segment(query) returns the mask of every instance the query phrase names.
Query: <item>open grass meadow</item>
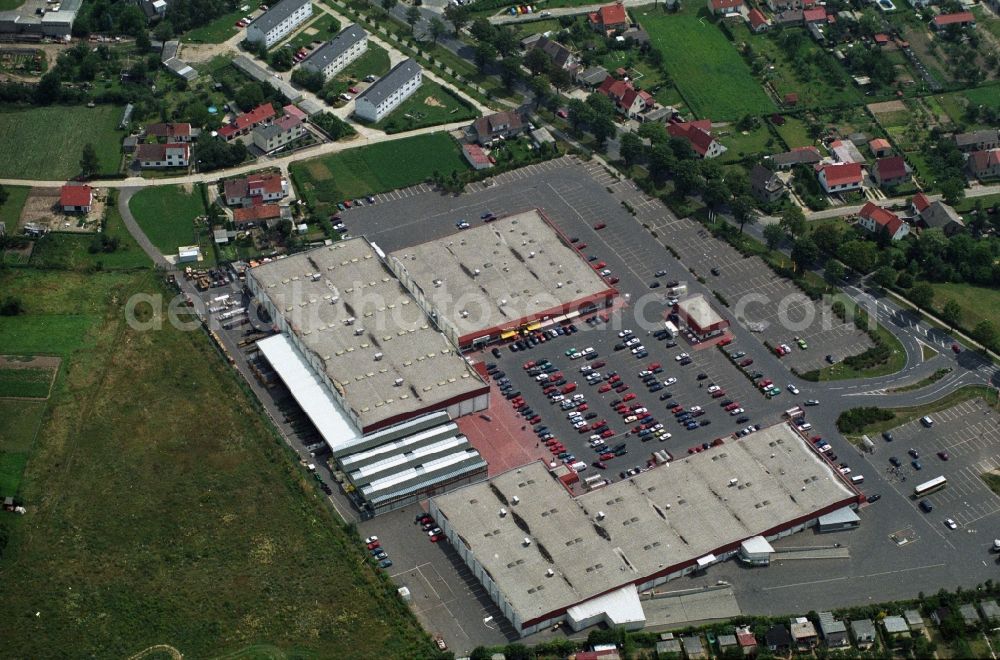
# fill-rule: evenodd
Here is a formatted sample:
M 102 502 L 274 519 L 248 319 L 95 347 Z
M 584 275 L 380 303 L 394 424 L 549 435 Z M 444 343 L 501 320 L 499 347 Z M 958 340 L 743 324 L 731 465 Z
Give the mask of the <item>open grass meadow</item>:
M 983 320 L 991 321 L 995 327 L 1000 327 L 1000 290 L 963 283 L 932 283 L 934 294 L 933 307 L 939 315 L 947 301 L 952 300 L 959 304 L 963 313 L 962 326 L 970 329 Z
M 390 134 L 427 127 L 474 119 L 478 114 L 471 105 L 450 90 L 429 79 L 424 79 L 417 91 L 386 117 L 373 126 Z
M 713 120 L 734 120 L 747 114 L 760 115 L 774 112 L 776 108 L 735 48 L 712 22 L 697 13 L 702 4 L 688 5 L 678 13 L 669 14 L 649 6 L 632 10 L 632 14 L 649 33 L 652 44 L 663 53 L 665 65 L 679 91 L 698 118 L 709 118 Z
M 55 371 L 51 369 L 29 368 L 0 368 L 0 397 L 39 398 L 47 398 Z
M 100 251 L 91 252 L 96 236 L 54 232 L 48 234 L 37 241 L 28 264 L 40 268 L 54 268 L 74 270 L 100 269 L 109 270 L 142 268 L 152 266 L 151 261 L 125 227 L 116 206 L 108 206 L 103 235 L 118 240 L 117 248 L 111 252 Z
M 202 26 L 196 28 L 189 31 L 183 36 L 182 41 L 189 43 L 222 43 L 244 30 L 235 26 L 239 20 L 259 7 L 261 0 L 247 0 L 239 3 L 239 7 L 248 6 L 248 11 L 237 9 L 219 17 Z
M 129 201 L 129 208 L 142 230 L 153 244 L 164 254 L 176 254 L 179 246 L 198 244 L 198 237 L 194 223 L 197 217 L 205 214 L 205 210 L 200 192 L 195 187 L 169 186 L 152 186 L 141 189 Z
M 92 108 L 81 106 L 59 106 L 24 109 L 0 109 L 0 153 L 7 155 L 0 160 L 0 178 L 43 179 L 72 178 L 80 174 L 79 163 L 83 147 L 87 142 L 94 145 L 100 161 L 102 174 L 113 174 L 118 172 L 121 159 L 121 142 L 125 133 L 116 129 L 123 110 L 119 106 L 99 105 Z
M 16 234 L 16 230 L 23 207 L 30 191 L 29 187 L 3 186 L 8 198 L 0 206 L 0 224 L 4 225 L 8 235 Z
M 47 405 L 45 401 L 33 401 L 6 399 L 0 399 L 0 497 L 13 496 L 19 492 L 22 476 L 37 437 L 38 431 Z M 0 548 L 0 558 L 4 550 Z
M 387 51 L 376 44 L 370 42 L 366 51 L 353 62 L 339 72 L 324 85 L 323 97 L 345 93 L 352 84 L 370 75 L 381 77 L 391 69 L 390 59 Z
M 314 42 L 323 42 L 328 41 L 340 31 L 340 23 L 335 17 L 314 8 L 314 17 L 308 25 L 287 41 L 274 48 L 283 47 L 291 48 L 296 52 L 299 48 L 307 46 Z
M 436 171 L 447 177 L 454 171 L 465 172 L 469 167 L 461 154 L 457 143 L 446 132 L 439 132 L 351 149 L 325 156 L 292 163 L 290 169 L 298 188 L 311 204 L 326 208 L 348 198 L 377 193 L 417 184 L 431 178 Z
M 80 274 L 25 269 L 0 272 L 2 290 L 38 288 L 41 300 L 26 301 L 28 318 L 75 314 L 90 304 L 90 350 L 75 351 L 68 357 L 36 434 L 25 415 L 0 414 L 0 438 L 11 432 L 26 446 L 35 443 L 19 489 L 29 515 L 0 517 L 0 536 L 8 541 L 0 551 L 0 590 L 7 615 L 0 620 L 0 638 L 7 653 L 22 657 L 129 657 L 155 644 L 167 644 L 189 657 L 263 657 L 293 657 L 424 658 L 436 655 L 431 642 L 396 593 L 393 583 L 369 563 L 357 538 L 335 518 L 316 487 L 276 435 L 254 400 L 202 331 L 182 332 L 165 323 L 162 330 L 137 331 L 124 322 L 125 303 L 135 292 L 170 295 L 154 272 Z M 40 345 L 60 342 L 45 325 L 37 325 Z M 22 410 L 0 401 L 0 413 Z

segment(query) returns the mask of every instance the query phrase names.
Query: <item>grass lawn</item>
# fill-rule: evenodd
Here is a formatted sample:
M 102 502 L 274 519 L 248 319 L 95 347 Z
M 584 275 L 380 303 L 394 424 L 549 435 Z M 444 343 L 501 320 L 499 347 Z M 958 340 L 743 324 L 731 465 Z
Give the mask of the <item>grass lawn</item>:
M 720 162 L 734 162 L 743 160 L 755 154 L 764 153 L 771 153 L 782 150 L 780 144 L 769 131 L 766 123 L 762 121 L 759 127 L 746 132 L 746 136 L 733 123 L 726 128 L 716 131 L 716 135 L 722 144 L 727 147 L 727 151 L 720 157 Z
M 633 9 L 632 14 L 649 33 L 652 44 L 663 53 L 666 66 L 674 82 L 694 113 L 700 118 L 710 118 L 714 120 L 736 119 L 746 114 L 758 115 L 772 112 L 776 109 L 739 54 L 719 29 L 706 18 L 696 15 L 698 5 L 689 6 L 674 15 L 646 6 L 643 10 Z
M 977 398 L 982 398 L 991 406 L 997 406 L 997 395 L 996 390 L 985 386 L 965 386 L 946 395 L 938 400 L 917 406 L 894 408 L 889 409 L 895 416 L 891 419 L 870 424 L 856 434 L 851 434 L 851 437 L 856 438 L 866 434 L 872 436 L 897 427 L 919 418 L 951 407 L 965 401 Z
M 93 327 L 94 350 L 74 352 L 54 390 L 19 490 L 31 515 L 0 518 L 0 534 L 10 539 L 0 559 L 0 588 L 9 611 L 21 613 L 0 620 L 0 639 L 23 657 L 80 656 L 128 657 L 155 644 L 169 644 L 189 657 L 251 656 L 284 657 L 324 657 L 339 648 L 358 658 L 410 658 L 434 656 L 432 645 L 387 577 L 372 566 L 356 536 L 336 518 L 314 484 L 277 436 L 257 404 L 202 331 L 182 332 L 165 322 L 161 331 L 137 331 L 125 324 L 124 305 L 135 292 L 169 295 L 154 272 L 102 274 L 100 279 L 56 279 L 47 272 L 17 269 L 24 272 L 0 274 L 0 286 L 58 287 L 69 306 L 52 312 L 72 313 L 76 297 L 101 299 Z
M 133 196 L 129 202 L 129 207 L 143 231 L 153 244 L 164 254 L 176 254 L 178 246 L 191 245 L 199 242 L 194 222 L 195 218 L 205 214 L 201 196 L 196 188 L 187 193 L 181 186 L 157 186 L 145 188 Z
M 119 242 L 115 252 L 101 252 L 91 253 L 88 249 L 94 241 L 94 236 L 65 233 L 50 233 L 37 241 L 29 263 L 36 267 L 68 269 L 75 270 L 96 268 L 107 269 L 124 269 L 149 267 L 152 263 L 125 227 L 115 206 L 109 206 L 104 230 L 105 236 L 117 238 Z
M 295 51 L 314 42 L 323 42 L 328 41 L 340 31 L 340 22 L 334 17 L 314 8 L 314 16 L 319 16 L 310 23 L 293 37 L 279 47 L 288 47 Z
M 532 34 L 537 34 L 549 32 L 558 32 L 563 29 L 559 19 L 553 18 L 548 18 L 535 21 L 519 22 L 511 25 L 519 39 Z
M 476 110 L 450 90 L 429 79 L 425 79 L 415 93 L 379 122 L 373 126 L 390 134 L 432 126 L 473 119 L 478 116 Z
M 376 44 L 369 42 L 366 52 L 327 82 L 323 91 L 323 96 L 338 95 L 345 92 L 352 83 L 363 79 L 369 75 L 380 77 L 386 74 L 391 67 L 389 55 L 385 50 Z
M 976 286 L 964 283 L 954 284 L 950 283 L 942 284 L 931 284 L 934 290 L 934 297 L 933 308 L 939 314 L 948 300 L 953 300 L 959 304 L 963 313 L 962 326 L 970 329 L 983 320 L 990 320 L 996 327 L 1000 327 L 1000 290 Z
M 816 145 L 816 140 L 810 137 L 806 122 L 795 117 L 783 116 L 784 123 L 780 125 L 775 124 L 775 129 L 790 149 L 797 147 L 808 146 Z
M 449 177 L 452 171 L 465 172 L 469 167 L 460 153 L 458 145 L 447 133 L 439 132 L 347 150 L 326 156 L 293 163 L 290 168 L 300 191 L 311 203 L 326 207 L 348 198 L 381 192 L 417 184 L 430 178 L 435 171 Z
M 237 10 L 221 16 L 204 25 L 189 31 L 185 34 L 182 40 L 188 43 L 222 43 L 237 34 L 241 29 L 236 27 L 236 22 L 257 9 L 261 3 L 261 0 L 247 0 L 238 4 L 240 7 L 248 5 L 250 9 L 246 11 Z
M 8 235 L 12 235 L 16 233 L 16 229 L 22 209 L 30 191 L 29 187 L 9 186 L 5 186 L 4 189 L 8 194 L 7 200 L 0 206 L 0 223 L 6 227 L 6 231 Z
M 24 469 L 30 455 L 47 405 L 46 401 L 24 401 L 8 399 L 0 399 L 0 497 L 12 496 L 18 493 Z
M 26 368 L 0 368 L 0 397 L 47 398 L 54 373 L 52 369 Z
M 119 106 L 100 105 L 93 108 L 78 106 L 59 106 L 12 110 L 0 110 L 0 152 L 9 156 L 0 160 L 0 178 L 48 179 L 71 178 L 80 174 L 79 162 L 83 145 L 90 142 L 95 147 L 101 166 L 101 174 L 117 174 L 121 158 L 121 142 L 125 132 L 116 129 L 123 110 Z

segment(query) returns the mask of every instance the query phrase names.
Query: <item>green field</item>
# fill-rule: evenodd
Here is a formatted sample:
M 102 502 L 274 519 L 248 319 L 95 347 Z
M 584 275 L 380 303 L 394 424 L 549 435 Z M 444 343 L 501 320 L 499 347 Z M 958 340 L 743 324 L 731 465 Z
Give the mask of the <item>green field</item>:
M 0 223 L 6 227 L 6 231 L 8 235 L 13 235 L 16 231 L 20 215 L 26 200 L 30 191 L 29 187 L 3 186 L 8 195 L 7 199 L 0 207 Z
M 732 124 L 716 135 L 722 144 L 727 147 L 727 151 L 720 157 L 720 162 L 733 162 L 743 160 L 756 154 L 767 153 L 773 153 L 781 150 L 780 142 L 771 134 L 765 120 L 757 127 L 745 133 Z
M 697 117 L 715 120 L 736 119 L 747 114 L 757 115 L 774 112 L 776 108 L 739 54 L 719 29 L 706 18 L 695 14 L 702 5 L 698 3 L 672 15 L 649 6 L 632 10 L 632 14 L 649 33 L 652 44 L 663 53 L 665 65 L 679 90 Z
M 241 7 L 246 5 L 250 6 L 248 11 L 237 10 L 221 16 L 202 26 L 189 31 L 183 37 L 183 42 L 196 43 L 221 43 L 236 35 L 241 29 L 236 27 L 235 23 L 259 7 L 261 0 L 249 0 L 239 3 Z
M 179 246 L 198 244 L 198 236 L 194 224 L 195 218 L 205 214 L 201 196 L 196 188 L 187 193 L 181 186 L 156 186 L 144 188 L 133 196 L 129 202 L 129 208 L 143 231 L 152 243 L 164 254 L 171 255 L 176 253 Z
M 447 178 L 453 172 L 464 172 L 469 169 L 459 150 L 458 144 L 446 133 L 438 132 L 348 150 L 326 156 L 293 163 L 290 168 L 300 191 L 310 203 L 324 208 L 348 198 L 377 193 L 417 184 L 431 178 L 436 171 Z
M 941 284 L 936 283 L 932 284 L 934 291 L 933 307 L 939 314 L 948 300 L 953 300 L 959 304 L 963 313 L 963 327 L 972 328 L 981 321 L 988 320 L 992 322 L 994 326 L 1000 328 L 1000 290 L 961 283 L 947 283 Z
M 31 266 L 43 268 L 55 268 L 75 270 L 100 268 L 101 269 L 126 269 L 147 267 L 151 265 L 151 261 L 124 226 L 117 208 L 110 206 L 105 220 L 104 235 L 118 239 L 118 247 L 113 252 L 89 251 L 96 238 L 92 235 L 83 235 L 67 233 L 50 233 L 37 241 L 29 262 Z
M 39 398 L 47 398 L 53 376 L 53 371 L 49 369 L 23 368 L 0 368 L 0 397 Z
M 387 116 L 373 126 L 390 134 L 431 126 L 474 119 L 478 113 L 463 99 L 450 90 L 428 79 L 424 79 L 417 91 Z
M 83 146 L 89 142 L 95 147 L 101 164 L 101 174 L 117 174 L 121 158 L 121 142 L 125 132 L 116 129 L 123 110 L 116 106 L 100 105 L 93 108 L 70 106 L 45 107 L 0 111 L 0 152 L 7 157 L 0 159 L 0 177 L 28 179 L 69 179 L 80 174 L 79 163 Z
M 18 492 L 24 469 L 30 455 L 47 404 L 43 401 L 31 401 L 0 399 L 0 497 L 13 496 Z
M 784 122 L 780 125 L 774 124 L 775 129 L 790 149 L 797 147 L 814 145 L 817 142 L 810 136 L 807 124 L 800 119 L 788 116 L 783 116 Z
M 293 49 L 293 52 L 314 42 L 323 42 L 328 41 L 340 31 L 340 22 L 333 16 L 322 12 L 314 8 L 314 16 L 319 16 L 281 46 L 274 47 L 285 47 Z
M 83 301 L 103 301 L 93 315 L 93 350 L 73 352 L 55 387 L 23 475 L 19 492 L 30 515 L 0 517 L 0 537 L 8 540 L 0 558 L 0 592 L 10 615 L 0 620 L 2 646 L 20 657 L 129 657 L 155 644 L 171 645 L 188 657 L 264 657 L 283 657 L 430 658 L 436 652 L 388 578 L 374 568 L 355 534 L 336 519 L 320 492 L 276 434 L 257 404 L 202 331 L 182 332 L 165 323 L 162 330 L 134 331 L 124 321 L 125 302 L 135 293 L 170 295 L 154 272 L 98 274 L 88 279 L 74 274 L 18 269 L 0 273 L 0 290 L 49 290 L 28 312 L 74 313 Z M 29 419 L 0 414 L 0 431 L 14 425 L 21 443 L 30 446 Z M 48 339 L 45 326 L 39 326 L 39 343 Z
M 390 59 L 387 52 L 375 43 L 369 43 L 366 52 L 327 82 L 323 90 L 324 98 L 338 95 L 347 91 L 351 84 L 364 78 L 369 75 L 381 77 L 390 70 Z

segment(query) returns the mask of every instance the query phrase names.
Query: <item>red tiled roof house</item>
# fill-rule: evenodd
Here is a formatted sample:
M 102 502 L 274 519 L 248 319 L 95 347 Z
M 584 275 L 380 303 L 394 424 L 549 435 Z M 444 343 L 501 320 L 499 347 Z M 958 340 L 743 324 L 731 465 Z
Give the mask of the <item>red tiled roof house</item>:
M 970 172 L 977 178 L 982 179 L 1000 177 L 1000 148 L 992 148 L 994 149 L 976 151 L 970 154 L 967 163 Z
M 487 169 L 493 166 L 493 163 L 482 147 L 477 144 L 467 144 L 462 146 L 463 155 L 467 161 L 474 169 L 478 170 Z
M 194 139 L 195 134 L 190 123 L 156 123 L 146 127 L 146 134 L 161 140 L 174 143 L 179 142 L 190 142 Z
M 280 174 L 272 173 L 270 174 L 257 174 L 225 181 L 223 187 L 225 203 L 231 207 L 258 205 L 280 199 L 288 195 L 288 182 Z
M 684 138 L 701 158 L 708 159 L 717 157 L 726 151 L 726 147 L 720 144 L 711 134 L 711 121 L 707 119 L 697 121 L 669 124 L 667 128 L 668 134 L 674 137 Z
M 233 213 L 234 222 L 237 227 L 244 227 L 258 224 L 262 222 L 267 223 L 271 220 L 279 219 L 281 215 L 280 206 L 272 204 L 267 204 L 263 205 L 235 209 Z
M 888 140 L 881 138 L 876 138 L 869 141 L 868 145 L 869 149 L 874 157 L 879 158 L 885 157 L 891 155 L 891 145 Z
M 748 16 L 748 21 L 753 32 L 758 33 L 768 30 L 769 24 L 763 13 L 758 9 L 754 8 L 749 11 Z
M 887 187 L 897 186 L 909 182 L 911 179 L 910 170 L 902 156 L 893 156 L 876 160 L 875 164 L 871 171 L 872 177 L 880 186 Z
M 276 115 L 273 106 L 269 103 L 265 103 L 255 108 L 249 112 L 239 115 L 229 124 L 221 128 L 218 132 L 219 136 L 228 141 L 236 137 L 247 134 L 254 128 L 258 126 L 271 123 Z
M 740 13 L 744 6 L 743 0 L 707 0 L 707 9 L 714 15 L 728 15 Z
M 60 199 L 59 204 L 64 213 L 90 213 L 93 201 L 93 190 L 89 185 L 71 184 L 65 184 L 60 191 Z
M 863 171 L 860 163 L 839 163 L 823 165 L 817 168 L 819 182 L 827 193 L 837 193 L 860 189 L 863 181 Z
M 607 36 L 616 33 L 624 31 L 629 27 L 629 19 L 623 4 L 619 3 L 603 6 L 599 10 L 588 15 L 588 20 L 591 26 L 594 30 Z
M 969 27 L 975 26 L 975 16 L 970 12 L 965 11 L 956 13 L 944 14 L 935 17 L 931 22 L 931 27 L 936 30 L 940 30 L 950 26 Z
M 608 97 L 613 101 L 618 112 L 630 118 L 636 118 L 642 113 L 653 108 L 655 104 L 655 100 L 648 92 L 635 89 L 630 82 L 616 79 L 609 75 L 598 88 L 598 92 Z
M 868 231 L 874 234 L 884 231 L 893 241 L 900 240 L 909 233 L 909 226 L 895 214 L 868 201 L 858 214 L 858 224 Z
M 139 145 L 136 151 L 136 160 L 141 168 L 187 167 L 189 163 L 190 151 L 190 145 L 186 143 L 167 143 L 165 144 L 145 144 Z

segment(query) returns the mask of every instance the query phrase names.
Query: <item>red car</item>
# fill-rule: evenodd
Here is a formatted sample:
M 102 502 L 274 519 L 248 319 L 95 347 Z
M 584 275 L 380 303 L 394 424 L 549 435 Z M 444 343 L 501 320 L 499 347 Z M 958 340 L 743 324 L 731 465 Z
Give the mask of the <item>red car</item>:
M 538 415 L 536 415 L 532 417 L 527 421 L 532 425 L 540 423 L 543 419 Z
M 565 109 L 558 109 L 556 113 L 557 116 L 564 119 L 568 118 L 568 111 Z
M 583 250 L 587 247 L 587 243 L 579 243 L 574 246 L 578 250 Z
M 599 458 L 603 461 L 604 460 L 610 460 L 614 458 L 616 456 L 612 453 L 610 452 L 606 452 L 608 453 L 601 454 Z
M 759 382 L 758 386 L 762 389 L 768 387 L 774 383 L 771 379 L 765 379 Z
M 671 407 L 671 412 L 676 415 L 684 410 L 684 407 L 680 405 L 677 405 L 672 408 Z
M 620 384 L 621 380 L 620 376 L 616 374 L 610 378 L 609 378 L 607 382 L 613 385 Z
M 381 547 L 379 541 L 374 541 L 366 545 L 368 550 L 373 550 L 377 548 Z
M 957 343 L 953 343 L 951 346 L 951 350 L 956 354 L 960 353 L 961 352 L 961 348 L 960 347 Z
M 625 402 L 633 400 L 637 398 L 637 395 L 634 393 L 629 393 L 623 397 L 623 401 Z
M 610 285 L 617 284 L 620 280 L 620 278 L 616 276 L 611 277 L 607 279 L 608 284 L 612 284 Z
M 543 392 L 545 395 L 549 395 L 557 391 L 557 387 L 553 386 L 549 386 L 545 388 L 544 388 Z
M 524 370 L 528 370 L 535 366 L 536 362 L 534 361 L 529 361 L 523 364 L 523 368 Z
M 606 419 L 601 419 L 601 420 L 594 422 L 592 425 L 593 428 L 598 428 L 608 423 Z
M 594 362 L 590 365 L 593 369 L 598 369 L 605 366 L 606 362 L 602 360 L 599 360 Z
M 595 270 L 600 270 L 604 269 L 607 265 L 605 261 L 599 261 L 593 266 Z
M 349 93 L 354 94 L 358 94 L 359 92 L 359 90 L 355 87 L 349 87 L 348 90 Z
M 594 229 L 597 230 L 601 230 L 607 227 L 606 223 L 601 222 L 594 225 Z
M 615 390 L 617 393 L 621 393 L 627 391 L 630 387 L 626 384 L 621 384 L 616 387 Z
M 611 390 L 612 386 L 608 383 L 604 383 L 599 387 L 598 392 L 601 393 L 605 393 Z
M 739 363 L 739 366 L 743 367 L 747 367 L 753 364 L 753 359 L 751 358 L 746 358 Z
M 739 403 L 738 402 L 734 402 L 724 407 L 724 409 L 728 412 L 732 412 L 730 411 L 734 410 L 739 407 Z
M 727 337 L 719 341 L 717 345 L 721 347 L 726 346 L 732 343 L 733 339 L 731 337 Z
M 589 405 L 586 403 L 584 403 L 580 405 L 575 409 L 579 412 L 583 412 L 589 409 Z
M 725 390 L 717 390 L 711 394 L 711 397 L 716 399 L 725 396 L 726 393 Z
M 437 534 L 429 536 L 430 541 L 434 543 L 438 542 L 440 540 L 441 536 L 442 535 Z
M 565 447 L 561 444 L 557 444 L 550 447 L 550 451 L 553 455 L 557 455 L 565 451 Z
M 656 369 L 661 368 L 661 364 L 659 362 L 650 363 L 647 367 L 648 370 L 652 371 Z
M 615 435 L 614 431 L 610 429 L 608 429 L 600 434 L 601 438 L 606 439 L 611 437 Z

